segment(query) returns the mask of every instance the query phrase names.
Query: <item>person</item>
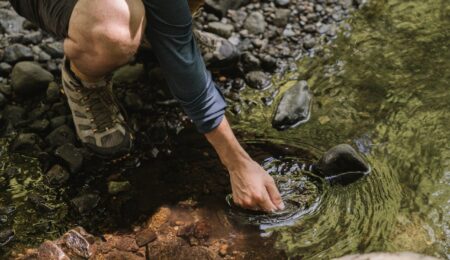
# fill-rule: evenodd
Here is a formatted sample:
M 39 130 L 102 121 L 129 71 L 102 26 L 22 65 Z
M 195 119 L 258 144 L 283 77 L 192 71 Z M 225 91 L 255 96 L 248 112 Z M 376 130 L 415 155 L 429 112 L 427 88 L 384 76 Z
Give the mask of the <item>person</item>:
M 160 64 L 170 89 L 200 133 L 203 133 L 215 149 L 229 173 L 234 203 L 244 208 L 271 212 L 284 209 L 284 204 L 273 178 L 257 163 L 249 156 L 236 139 L 225 116 L 226 102 L 214 83 L 197 46 L 192 27 L 192 17 L 187 0 L 10 0 L 11 6 L 21 15 L 51 34 L 64 39 L 63 45 L 65 55 L 62 66 L 62 85 L 71 110 L 77 134 L 82 143 L 96 153 L 102 156 L 110 157 L 128 153 L 133 145 L 134 138 L 131 130 L 127 125 L 112 91 L 111 72 L 130 61 L 144 39 L 148 40 Z M 210 46 L 216 60 L 226 61 L 234 52 L 233 47 L 225 40 L 203 32 L 196 32 L 197 40 Z

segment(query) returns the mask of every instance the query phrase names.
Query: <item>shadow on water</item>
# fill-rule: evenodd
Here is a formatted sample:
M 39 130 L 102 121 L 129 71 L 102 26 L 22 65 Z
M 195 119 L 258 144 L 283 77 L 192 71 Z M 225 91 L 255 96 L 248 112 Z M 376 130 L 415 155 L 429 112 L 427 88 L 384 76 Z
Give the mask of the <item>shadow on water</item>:
M 83 179 L 66 190 L 46 190 L 37 161 L 26 157 L 7 155 L 5 149 L 0 152 L 2 158 L 0 186 L 7 191 L 0 196 L 1 224 L 15 227 L 17 244 L 30 245 L 59 235 L 72 226 L 80 224 L 96 234 L 128 227 L 133 223 L 141 223 L 160 206 L 167 205 L 182 215 L 179 202 L 192 200 L 197 201 L 201 214 L 210 219 L 217 237 L 232 235 L 235 242 L 242 249 L 277 256 L 311 259 L 336 257 L 351 253 L 381 251 L 412 251 L 449 259 L 450 233 L 450 133 L 450 93 L 449 89 L 450 49 L 450 7 L 447 0 L 380 0 L 372 2 L 350 20 L 337 40 L 324 50 L 324 57 L 304 60 L 299 64 L 299 71 L 276 80 L 280 89 L 277 99 L 295 82 L 291 79 L 306 79 L 314 96 L 310 121 L 297 127 L 280 133 L 270 126 L 275 105 L 253 104 L 233 119 L 235 126 L 252 156 L 275 172 L 286 168 L 288 173 L 297 172 L 295 181 L 288 183 L 280 177 L 279 184 L 287 183 L 296 187 L 308 187 L 305 191 L 318 191 L 303 198 L 304 193 L 291 194 L 293 211 L 279 217 L 284 221 L 269 222 L 259 219 L 261 226 L 241 225 L 249 215 L 238 215 L 237 222 L 224 197 L 230 193 L 228 179 L 218 160 L 205 141 L 180 137 L 181 141 L 171 155 L 144 162 L 138 169 L 127 170 L 116 175 L 131 181 L 133 189 L 124 195 L 108 196 L 105 177 L 94 171 L 78 178 Z M 296 168 L 300 165 L 314 161 L 325 151 L 339 143 L 351 144 L 364 154 L 372 167 L 372 174 L 350 185 L 329 187 Z M 101 193 L 99 205 L 95 211 L 82 218 L 70 210 L 65 203 L 77 193 L 88 192 L 93 188 Z M 39 197 L 28 201 L 23 198 L 31 191 L 44 195 L 45 203 L 39 203 Z M 266 95 L 248 89 L 245 94 L 246 98 L 253 99 Z M 108 173 L 110 179 L 115 179 L 113 171 Z M 29 174 L 18 174 L 26 169 Z

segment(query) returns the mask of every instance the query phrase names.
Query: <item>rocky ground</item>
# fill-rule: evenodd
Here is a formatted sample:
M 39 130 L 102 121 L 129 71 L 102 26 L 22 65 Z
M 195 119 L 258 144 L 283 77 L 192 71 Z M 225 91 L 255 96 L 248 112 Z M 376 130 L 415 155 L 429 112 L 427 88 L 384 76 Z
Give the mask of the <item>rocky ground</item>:
M 104 171 L 109 177 L 101 177 L 107 184 L 107 194 L 112 195 L 127 192 L 131 189 L 130 184 L 117 168 L 136 165 L 141 161 L 170 156 L 177 145 L 175 137 L 185 132 L 192 132 L 192 126 L 170 94 L 160 69 L 151 51 L 144 49 L 139 52 L 135 61 L 114 72 L 115 93 L 129 114 L 129 122 L 138 135 L 138 147 L 132 156 L 123 162 L 100 160 L 83 147 L 76 137 L 69 109 L 65 97 L 61 94 L 60 67 L 63 54 L 62 43 L 15 14 L 7 1 L 0 0 L 0 136 L 7 140 L 7 154 L 22 154 L 38 159 L 47 191 L 27 194 L 27 200 L 35 207 L 47 210 L 45 200 L 49 189 L 75 216 L 81 216 L 98 207 L 102 194 L 90 186 L 88 174 L 94 171 Z M 230 69 L 211 68 L 216 81 L 228 100 L 230 114 L 239 114 L 245 103 L 258 102 L 271 104 L 278 91 L 271 83 L 272 77 L 296 70 L 296 62 L 304 56 L 323 55 L 323 47 L 337 37 L 340 22 L 349 16 L 351 11 L 361 5 L 363 1 L 347 0 L 305 0 L 245 1 L 207 0 L 204 8 L 195 19 L 195 27 L 226 38 L 238 48 L 241 54 L 239 62 Z M 83 257 L 99 255 L 101 260 L 109 254 L 120 254 L 124 257 L 144 258 L 158 252 L 165 257 L 186 257 L 185 253 L 200 258 L 238 258 L 246 256 L 240 251 L 227 250 L 228 244 L 217 237 L 209 240 L 209 232 L 201 229 L 208 226 L 208 220 L 202 220 L 191 214 L 187 223 L 166 221 L 159 226 L 143 224 L 128 233 L 104 235 L 103 240 L 86 235 L 82 229 L 72 230 L 55 242 L 45 242 L 39 249 L 28 251 L 29 256 L 56 254 Z M 304 82 L 298 82 L 281 100 L 274 118 L 274 128 L 285 129 L 308 119 L 310 95 Z M 11 223 L 15 213 L 4 199 L 0 205 L 0 214 L 3 218 L 0 234 L 0 245 L 14 244 L 14 231 Z M 25 172 L 4 162 L 4 166 L 0 172 L 1 185 L 7 187 L 13 178 Z M 240 92 L 247 87 L 268 94 L 261 100 L 248 100 L 241 98 Z M 68 195 L 63 193 L 69 182 L 78 184 Z M 346 33 L 348 29 L 344 24 L 341 29 Z M 208 53 L 203 54 L 208 63 Z

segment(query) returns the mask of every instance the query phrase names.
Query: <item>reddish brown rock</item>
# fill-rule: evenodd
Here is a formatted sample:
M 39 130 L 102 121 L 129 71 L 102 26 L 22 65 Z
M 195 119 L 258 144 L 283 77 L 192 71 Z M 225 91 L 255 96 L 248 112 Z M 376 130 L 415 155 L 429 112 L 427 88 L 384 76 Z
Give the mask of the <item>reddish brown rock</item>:
M 70 260 L 70 259 L 62 249 L 55 243 L 48 240 L 41 244 L 41 245 L 38 249 L 38 257 L 36 257 L 40 260 L 66 260 Z

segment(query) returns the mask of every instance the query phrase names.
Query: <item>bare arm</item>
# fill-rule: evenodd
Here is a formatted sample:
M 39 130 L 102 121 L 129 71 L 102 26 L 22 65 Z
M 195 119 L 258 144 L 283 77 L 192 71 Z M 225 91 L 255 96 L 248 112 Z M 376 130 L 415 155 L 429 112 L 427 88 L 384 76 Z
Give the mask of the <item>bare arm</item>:
M 205 135 L 208 140 L 214 147 L 224 165 L 229 171 L 231 183 L 234 202 L 238 205 L 245 208 L 255 210 L 261 210 L 271 212 L 284 209 L 284 205 L 278 190 L 272 178 L 259 164 L 252 160 L 245 150 L 241 146 L 234 135 L 226 118 L 224 118 L 218 127 Z

